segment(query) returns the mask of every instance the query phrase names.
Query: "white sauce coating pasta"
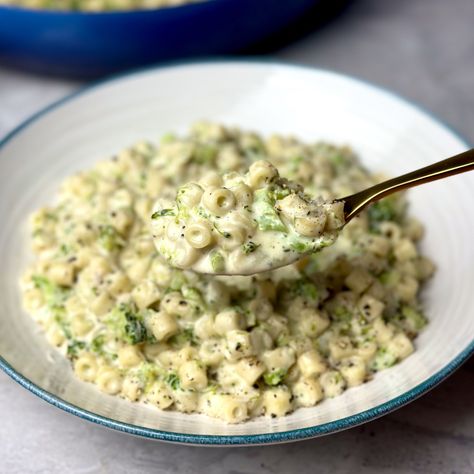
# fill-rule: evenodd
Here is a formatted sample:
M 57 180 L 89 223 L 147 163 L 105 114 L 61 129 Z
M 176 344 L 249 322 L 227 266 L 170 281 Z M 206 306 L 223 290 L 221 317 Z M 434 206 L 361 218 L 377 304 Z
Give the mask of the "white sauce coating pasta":
M 402 194 L 384 199 L 346 225 L 335 244 L 292 265 L 255 276 L 210 276 L 174 269 L 154 250 L 150 222 L 156 200 L 173 200 L 177 188 L 194 179 L 201 187 L 221 186 L 219 173 L 243 172 L 254 163 L 264 159 L 280 169 L 282 177 L 300 182 L 310 197 L 321 196 L 326 201 L 354 193 L 375 183 L 378 179 L 362 167 L 350 149 L 322 143 L 306 144 L 290 137 L 275 136 L 265 139 L 255 134 L 215 124 L 198 123 L 186 137 L 164 136 L 158 146 L 142 142 L 64 181 L 55 204 L 35 211 L 31 219 L 34 261 L 21 280 L 25 307 L 42 327 L 48 340 L 68 357 L 78 378 L 96 384 L 101 391 L 161 409 L 203 413 L 234 424 L 257 416 L 282 416 L 299 407 L 308 407 L 369 380 L 378 371 L 389 367 L 413 353 L 413 339 L 426 323 L 417 297 L 422 283 L 433 273 L 433 264 L 418 252 L 417 242 L 423 235 L 422 225 L 408 215 Z M 232 191 L 242 199 L 246 192 Z M 185 199 L 197 199 L 192 191 Z
M 268 161 L 260 160 L 254 162 L 245 175 L 234 172 L 224 174 L 218 183 L 188 183 L 178 189 L 174 203 L 159 201 L 152 216 L 152 230 L 157 250 L 172 266 L 208 274 L 237 275 L 249 275 L 287 265 L 299 259 L 306 254 L 315 252 L 333 243 L 344 223 L 343 203 L 311 200 L 304 194 L 301 186 L 280 176 L 277 169 Z

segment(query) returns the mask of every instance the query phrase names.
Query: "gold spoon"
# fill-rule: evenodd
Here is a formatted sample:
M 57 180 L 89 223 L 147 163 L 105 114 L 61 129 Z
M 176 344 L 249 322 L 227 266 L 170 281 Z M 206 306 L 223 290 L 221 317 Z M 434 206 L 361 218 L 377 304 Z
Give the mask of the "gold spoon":
M 340 230 L 351 220 L 369 205 L 395 192 L 425 183 L 468 171 L 474 170 L 474 149 L 470 149 L 462 153 L 420 169 L 383 182 L 347 197 L 334 200 L 337 202 L 342 202 L 344 206 L 344 223 Z M 271 270 L 293 263 L 307 256 L 307 254 L 301 254 L 293 260 L 282 263 L 278 262 Z M 265 270 L 256 269 L 254 273 L 269 270 L 267 267 Z
M 412 172 L 403 175 L 383 182 L 352 195 L 336 200 L 344 203 L 344 210 L 345 224 L 358 214 L 370 204 L 379 200 L 386 196 L 398 191 L 416 186 L 424 183 L 433 181 L 464 172 L 474 170 L 474 149 L 470 149 L 462 153 Z

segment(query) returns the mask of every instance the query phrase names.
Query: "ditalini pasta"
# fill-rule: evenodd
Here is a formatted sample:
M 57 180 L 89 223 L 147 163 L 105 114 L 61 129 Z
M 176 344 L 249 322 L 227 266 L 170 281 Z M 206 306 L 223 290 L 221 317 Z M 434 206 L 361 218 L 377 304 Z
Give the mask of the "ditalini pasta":
M 234 172 L 224 174 L 220 180 L 216 178 L 212 184 L 191 182 L 178 188 L 175 201 L 171 203 L 166 200 L 159 201 L 152 216 L 152 230 L 157 250 L 172 266 L 208 274 L 249 275 L 287 265 L 297 260 L 306 254 L 317 251 L 333 243 L 344 223 L 343 203 L 336 201 L 327 202 L 311 200 L 305 195 L 301 186 L 280 176 L 278 171 L 269 161 L 259 160 L 251 164 L 248 172 L 244 175 Z
M 157 145 L 142 142 L 62 182 L 56 203 L 38 210 L 31 216 L 31 245 L 36 257 L 21 281 L 25 308 L 42 327 L 48 340 L 69 358 L 77 377 L 106 393 L 161 409 L 203 413 L 234 424 L 258 416 L 281 417 L 299 407 L 309 407 L 366 381 L 410 355 L 414 349 L 413 340 L 426 323 L 418 297 L 421 284 L 433 273 L 433 264 L 419 253 L 417 245 L 424 231 L 420 223 L 407 215 L 405 198 L 399 194 L 379 202 L 344 227 L 335 243 L 291 265 L 253 276 L 210 276 L 174 268 L 155 251 L 151 215 L 168 207 L 154 208 L 157 202 L 173 201 L 179 188 L 182 205 L 190 208 L 199 201 L 222 220 L 241 206 L 257 202 L 260 183 L 277 167 L 282 177 L 302 184 L 309 200 L 320 196 L 325 203 L 375 184 L 378 178 L 363 168 L 350 148 L 321 143 L 307 144 L 290 137 L 274 135 L 269 138 L 212 123 L 198 123 L 185 138 L 166 134 Z M 196 253 L 215 235 L 204 219 L 185 229 L 172 230 L 190 240 Z M 218 230 L 232 234 L 221 241 L 256 252 L 245 237 L 226 227 L 248 225 L 237 217 Z M 247 179 L 224 187 L 221 175 L 234 176 L 253 169 Z M 227 254 L 222 254 L 223 265 L 227 265 Z

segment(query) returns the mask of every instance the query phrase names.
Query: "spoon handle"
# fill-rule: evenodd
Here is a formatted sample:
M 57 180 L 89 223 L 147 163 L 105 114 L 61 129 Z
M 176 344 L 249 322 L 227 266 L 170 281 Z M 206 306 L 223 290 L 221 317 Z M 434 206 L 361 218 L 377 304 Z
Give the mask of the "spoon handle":
M 376 201 L 392 193 L 424 183 L 437 180 L 442 178 L 472 170 L 474 170 L 474 149 L 470 149 L 462 153 L 420 169 L 386 181 L 373 186 L 369 188 L 340 200 L 344 202 L 344 211 L 346 223 L 371 203 Z

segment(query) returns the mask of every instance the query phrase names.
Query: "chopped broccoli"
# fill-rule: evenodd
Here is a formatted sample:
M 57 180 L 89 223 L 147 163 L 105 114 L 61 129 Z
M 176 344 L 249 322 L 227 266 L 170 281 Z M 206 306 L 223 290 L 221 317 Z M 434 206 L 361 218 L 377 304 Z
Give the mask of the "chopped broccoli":
M 198 342 L 192 328 L 187 328 L 176 334 L 167 341 L 174 347 L 180 347 L 188 343 L 193 346 L 197 346 Z
M 407 306 L 403 306 L 401 311 L 403 315 L 410 323 L 416 331 L 421 330 L 427 324 L 427 320 L 425 316 L 420 312 L 411 307 Z
M 382 347 L 378 349 L 369 367 L 374 371 L 379 371 L 390 367 L 394 365 L 397 361 L 397 357 L 391 353 L 387 351 L 387 349 Z
M 136 374 L 141 383 L 143 387 L 145 392 L 149 390 L 149 389 L 160 373 L 160 368 L 156 364 L 149 362 L 144 362 L 137 368 Z
M 380 223 L 386 221 L 398 221 L 400 213 L 397 205 L 398 203 L 396 198 L 392 197 L 388 197 L 379 201 L 374 204 L 368 209 L 369 227 L 372 232 L 376 232 L 378 229 Z
M 348 322 L 352 319 L 353 315 L 352 311 L 347 307 L 342 305 L 334 308 L 330 313 L 332 317 L 335 321 L 342 322 Z
M 290 249 L 298 253 L 306 253 L 314 249 L 314 244 L 311 243 L 313 242 L 305 242 L 296 240 L 290 243 Z
M 62 256 L 66 256 L 71 253 L 72 249 L 71 247 L 65 244 L 61 244 L 60 249 L 60 255 Z
M 249 254 L 255 251 L 260 245 L 261 244 L 257 244 L 251 241 L 249 241 L 242 245 L 242 249 L 244 253 L 248 255 Z
M 113 309 L 109 314 L 105 321 L 108 326 L 112 329 L 120 340 L 129 344 L 137 344 L 145 341 L 150 338 L 143 320 L 143 315 L 139 312 L 134 304 L 128 304 L 122 303 Z
M 123 247 L 125 243 L 123 239 L 118 232 L 113 226 L 109 225 L 103 225 L 99 227 L 99 243 L 106 251 L 111 252 L 119 249 Z
M 222 272 L 225 268 L 225 260 L 221 253 L 217 251 L 213 250 L 210 254 L 210 260 L 212 268 L 214 272 Z
M 292 157 L 289 162 L 290 164 L 290 169 L 292 173 L 296 173 L 298 170 L 300 165 L 304 160 L 304 159 L 301 155 L 297 155 L 297 156 Z
M 181 292 L 184 298 L 190 302 L 194 306 L 198 309 L 205 309 L 206 305 L 201 293 L 197 288 L 188 286 L 184 284 L 181 288 Z
M 416 335 L 427 324 L 427 320 L 425 316 L 419 311 L 409 306 L 403 305 L 398 313 L 393 317 L 392 322 L 412 336 Z
M 167 216 L 174 216 L 175 214 L 174 210 L 172 209 L 163 209 L 155 212 L 151 215 L 151 219 L 156 219 L 160 217 Z
M 214 145 L 208 144 L 202 144 L 195 147 L 193 154 L 193 158 L 196 163 L 208 165 L 214 162 L 218 153 L 217 149 Z
M 67 355 L 70 359 L 74 359 L 77 358 L 79 351 L 85 348 L 87 344 L 83 341 L 73 340 L 72 341 L 68 343 L 67 350 Z
M 263 376 L 264 381 L 267 385 L 271 386 L 275 386 L 280 384 L 285 376 L 287 372 L 286 370 L 282 369 L 278 369 L 270 372 L 266 372 Z
M 172 272 L 172 274 L 170 282 L 169 287 L 171 290 L 176 291 L 181 290 L 181 289 L 187 282 L 186 278 L 182 271 L 176 270 Z
M 50 280 L 43 276 L 37 275 L 33 275 L 32 280 L 35 288 L 39 289 L 43 297 L 45 302 L 50 309 L 57 309 L 62 308 L 65 301 L 69 294 L 69 290 L 67 288 L 54 284 Z
M 256 215 L 256 219 L 259 229 L 265 231 L 271 230 L 281 232 L 287 232 L 288 230 L 281 220 L 278 213 L 274 207 L 275 199 L 267 189 L 261 189 L 256 191 L 255 196 L 254 208 Z
M 91 351 L 99 355 L 104 355 L 105 351 L 104 353 L 105 336 L 104 334 L 100 334 L 95 337 L 91 340 L 90 347 Z
M 181 388 L 181 382 L 179 376 L 174 372 L 169 372 L 165 377 L 165 381 L 173 390 L 177 390 Z
M 347 165 L 347 160 L 343 155 L 339 153 L 335 153 L 335 154 L 328 155 L 328 158 L 331 163 L 336 170 L 338 170 L 342 168 Z
M 300 278 L 302 279 L 295 280 L 290 283 L 289 290 L 292 295 L 296 296 L 300 296 L 312 302 L 316 302 L 320 297 L 320 293 L 316 285 L 308 279 L 304 278 Z
M 167 144 L 176 141 L 176 135 L 172 133 L 166 133 L 161 137 L 160 142 L 161 145 Z

